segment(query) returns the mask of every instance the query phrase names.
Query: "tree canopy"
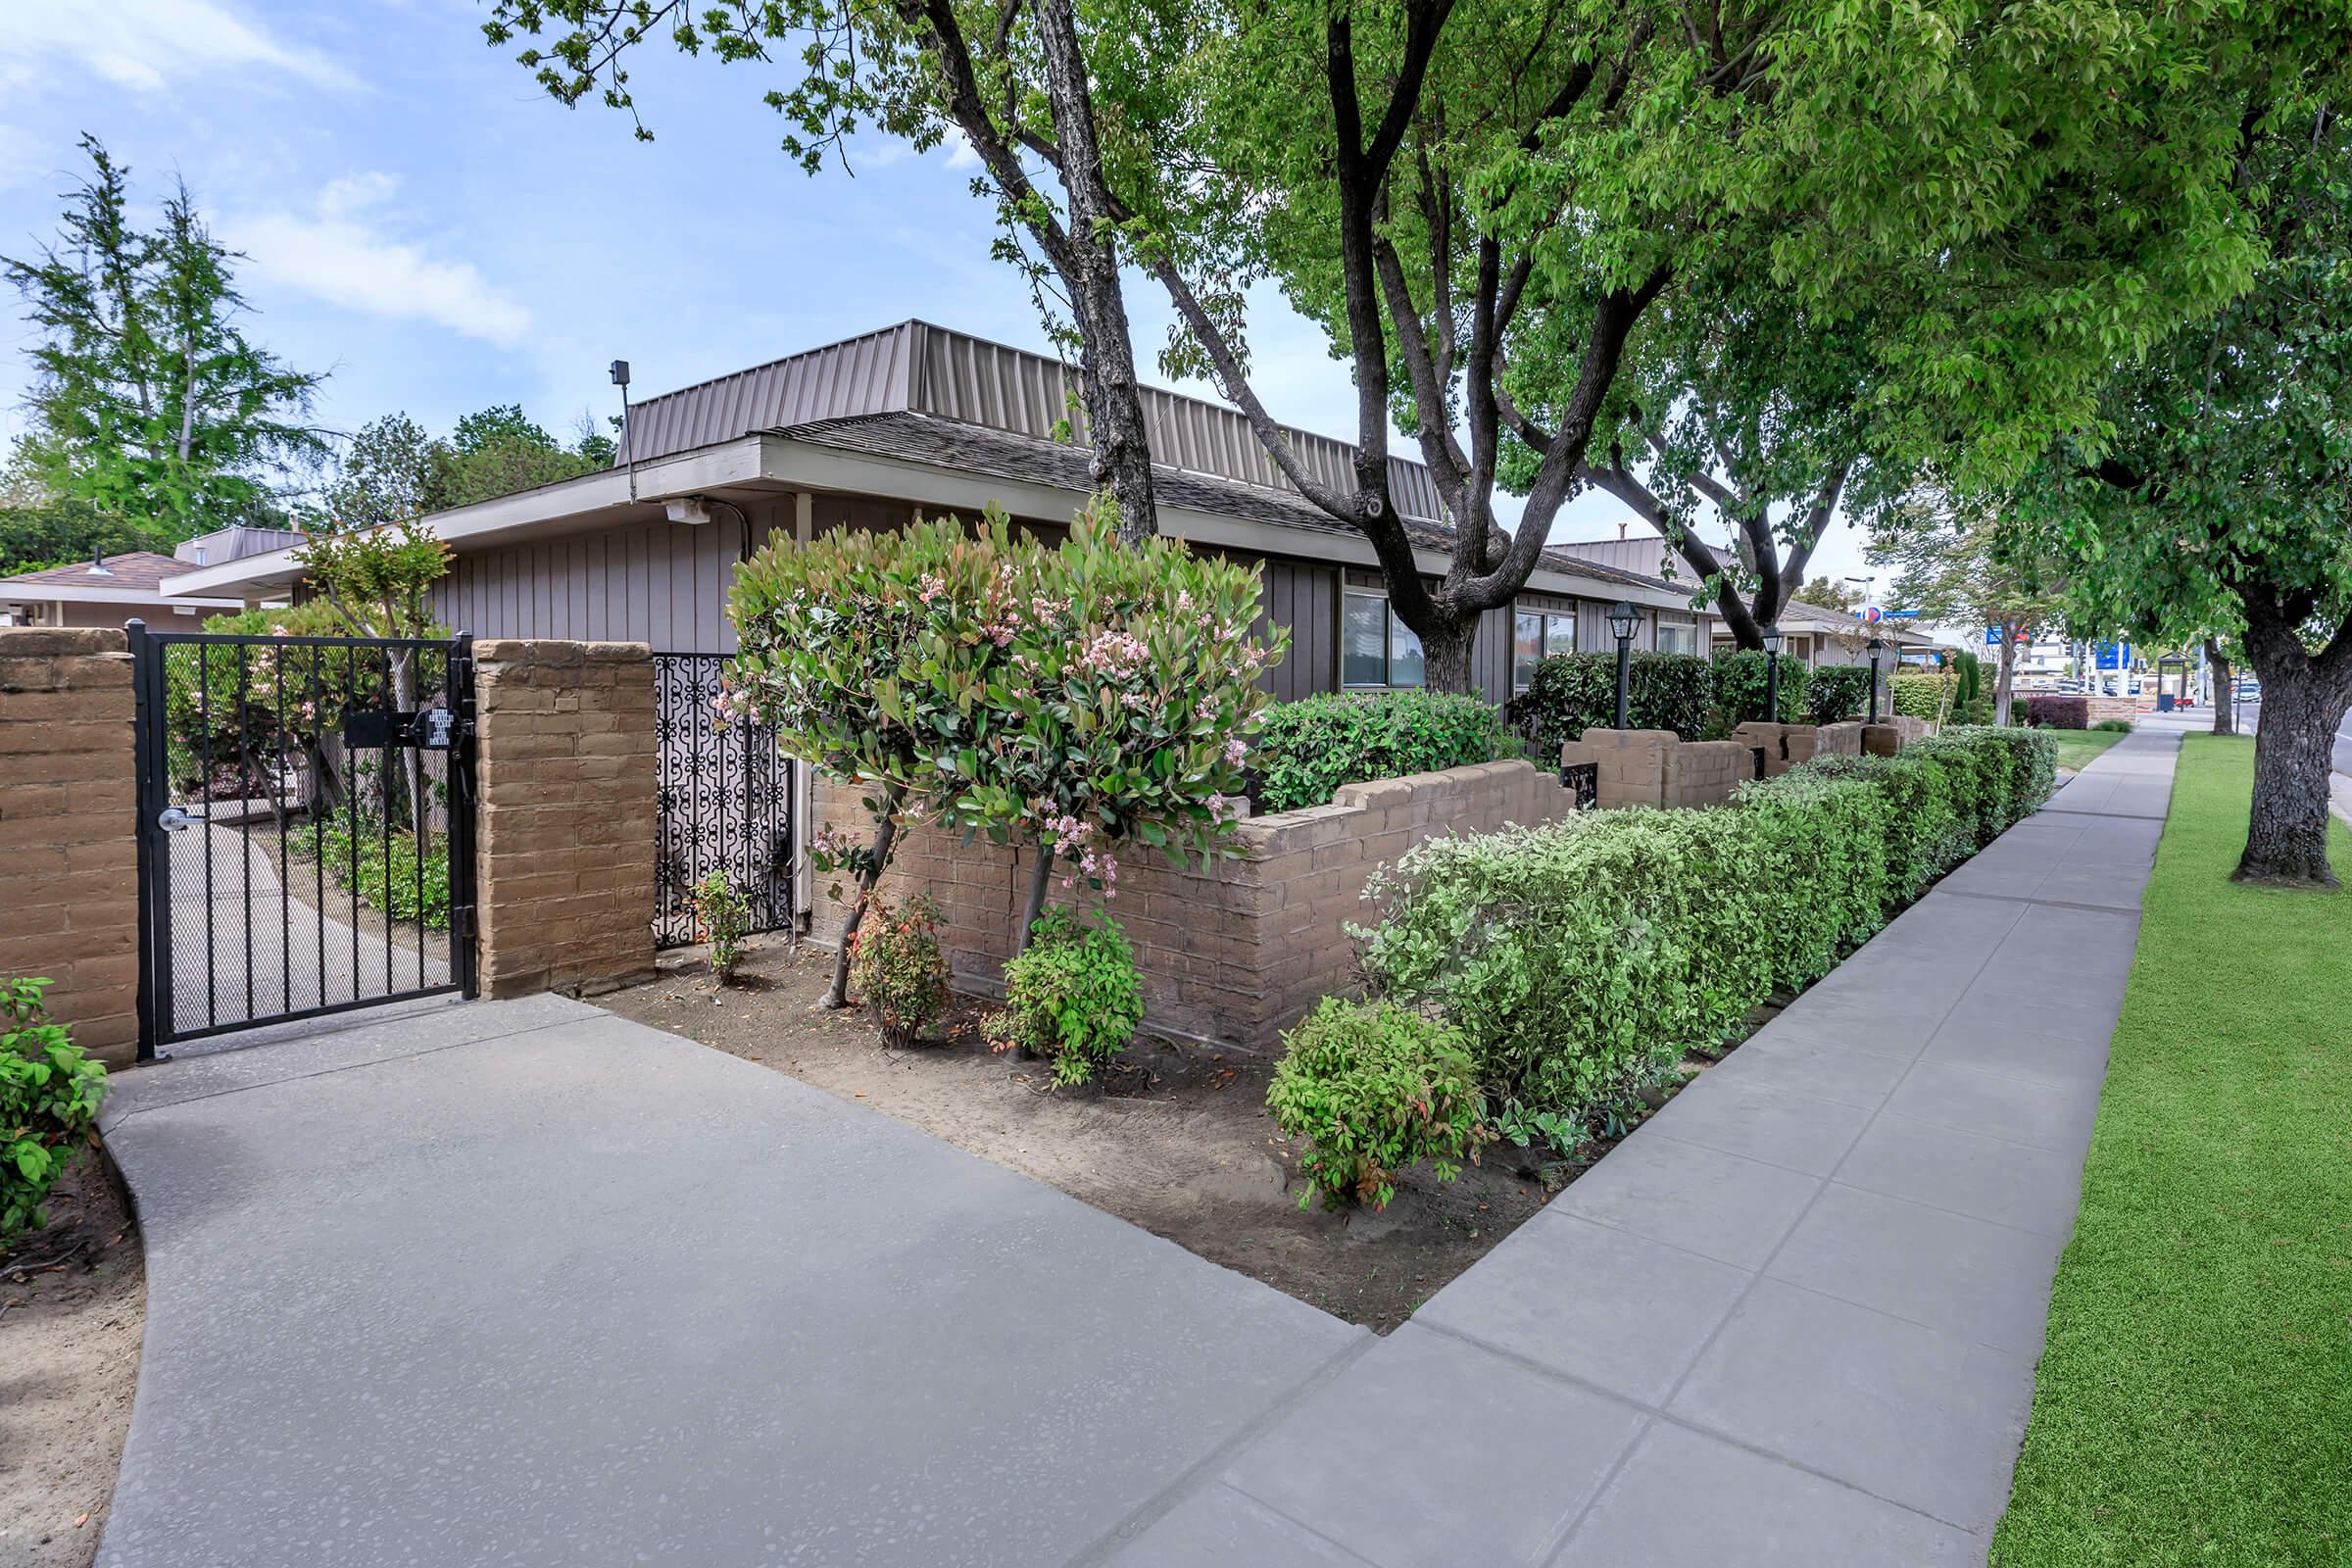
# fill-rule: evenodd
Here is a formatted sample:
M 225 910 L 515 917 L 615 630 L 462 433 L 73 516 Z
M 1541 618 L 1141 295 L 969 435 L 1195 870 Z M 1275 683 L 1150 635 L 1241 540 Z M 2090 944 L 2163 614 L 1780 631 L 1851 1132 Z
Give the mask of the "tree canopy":
M 524 416 L 518 405 L 497 405 L 460 418 L 449 438 L 434 437 L 405 413 L 381 416 L 358 429 L 340 452 L 337 473 L 326 489 L 325 507 L 340 526 L 372 525 L 477 502 L 604 469 L 612 462 L 612 443 L 585 419 L 569 446 Z
M 158 226 L 143 231 L 130 219 L 128 170 L 113 161 L 96 137 L 80 139 L 92 172 L 68 197 L 57 239 L 26 260 L 0 258 L 0 270 L 20 293 L 36 341 L 28 352 L 37 375 L 28 403 L 32 426 L 20 448 L 28 474 L 55 501 L 82 503 L 174 542 L 231 523 L 280 524 L 279 505 L 294 476 L 325 455 L 325 435 L 307 421 L 313 396 L 323 376 L 294 369 L 248 339 L 238 321 L 247 309 L 232 275 L 239 257 L 215 240 L 185 187 L 176 183 L 163 200 Z

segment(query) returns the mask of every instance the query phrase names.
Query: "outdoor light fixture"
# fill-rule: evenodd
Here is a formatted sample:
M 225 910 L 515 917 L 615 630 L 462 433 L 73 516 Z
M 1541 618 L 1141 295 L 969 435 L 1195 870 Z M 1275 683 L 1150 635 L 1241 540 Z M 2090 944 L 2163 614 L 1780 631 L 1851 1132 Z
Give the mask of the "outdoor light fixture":
M 1641 622 L 1641 613 L 1632 603 L 1620 600 L 1608 612 L 1608 622 L 1616 639 L 1617 661 L 1615 727 L 1619 732 L 1628 728 L 1631 642 Z
M 1886 647 L 1881 638 L 1873 637 L 1866 646 L 1870 675 L 1870 687 L 1869 723 L 1876 726 L 1880 721 L 1880 665 Z
M 1761 639 L 1768 662 L 1766 722 L 1780 723 L 1778 658 L 1782 643 L 1782 633 L 1776 622 L 1761 628 Z
M 621 401 L 621 444 L 627 474 L 629 499 L 633 504 L 637 499 L 637 490 L 634 468 L 634 454 L 629 427 L 629 402 L 630 368 L 628 361 L 616 359 L 611 363 L 609 371 L 612 384 L 620 389 Z

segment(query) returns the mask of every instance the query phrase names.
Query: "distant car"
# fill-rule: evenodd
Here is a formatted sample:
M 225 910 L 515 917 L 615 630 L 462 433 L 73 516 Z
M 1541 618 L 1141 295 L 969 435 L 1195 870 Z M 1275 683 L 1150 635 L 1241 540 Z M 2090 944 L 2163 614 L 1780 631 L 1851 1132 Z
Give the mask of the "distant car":
M 2234 683 L 2234 694 L 2239 701 L 2259 701 L 2261 694 L 2261 686 L 2258 680 L 2250 678 L 2241 678 Z

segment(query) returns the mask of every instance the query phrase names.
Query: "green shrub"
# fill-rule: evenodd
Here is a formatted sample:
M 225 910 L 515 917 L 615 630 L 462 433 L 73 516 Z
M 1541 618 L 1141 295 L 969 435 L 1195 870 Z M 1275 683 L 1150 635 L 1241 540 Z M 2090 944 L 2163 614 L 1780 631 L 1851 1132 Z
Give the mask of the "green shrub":
M 69 1141 L 87 1136 L 107 1089 L 106 1069 L 71 1041 L 69 1030 L 47 1018 L 43 993 L 52 982 L 43 978 L 13 978 L 0 982 L 0 1247 L 5 1247 L 25 1230 L 48 1222 L 41 1202 L 62 1170 Z
M 1806 686 L 1805 703 L 1805 721 L 1817 724 L 1828 724 L 1864 716 L 1868 707 L 1870 671 L 1867 665 L 1825 665 L 1812 669 Z
M 2130 733 L 2134 727 L 2131 721 L 2119 719 L 2102 719 L 2089 724 L 2089 729 L 2096 732 L 2117 733 Z
M 1328 997 L 1284 1037 L 1285 1051 L 1268 1091 L 1267 1104 L 1285 1135 L 1307 1137 L 1312 1147 L 1300 1164 L 1310 1183 L 1300 1207 L 1319 1194 L 1327 1207 L 1358 1202 L 1382 1209 L 1394 1198 L 1396 1174 L 1422 1161 L 1433 1161 L 1438 1179 L 1450 1181 L 1487 1136 L 1474 1066 L 1456 1030 L 1389 1002 L 1354 1003 Z
M 319 861 L 337 887 L 356 891 L 360 901 L 399 922 L 418 922 L 430 929 L 446 929 L 449 923 L 450 885 L 446 836 L 435 836 L 419 866 L 413 835 L 396 829 L 387 835 L 379 818 L 347 808 L 291 830 L 287 840 L 293 853 Z
M 1587 727 L 1612 727 L 1615 719 L 1616 662 L 1613 652 L 1550 656 L 1538 662 L 1529 688 L 1505 709 L 1510 723 L 1529 739 L 1540 761 L 1555 762 L 1561 744 L 1579 738 Z M 1713 698 L 1713 672 L 1708 660 L 1689 655 L 1638 653 L 1631 657 L 1628 675 L 1629 727 L 1669 730 L 1690 741 L 1703 735 Z
M 712 871 L 692 887 L 688 900 L 701 936 L 710 946 L 712 970 L 723 983 L 741 960 L 741 944 L 751 928 L 751 911 L 747 901 L 733 889 L 723 871 Z
M 1033 924 L 1029 948 L 1005 964 L 1006 1005 L 984 1022 L 984 1031 L 997 1050 L 1023 1049 L 1050 1059 L 1056 1084 L 1075 1085 L 1087 1082 L 1128 1046 L 1144 1015 L 1141 985 L 1131 945 L 1118 923 L 1105 915 L 1098 925 L 1082 925 L 1067 909 L 1053 906 Z
M 1956 679 L 1955 706 L 1963 710 L 1972 710 L 1988 696 L 1984 689 L 1983 661 L 1978 655 L 1967 651 L 1957 651 L 1949 656 Z
M 1672 1073 L 1685 1051 L 1717 1051 L 1763 1000 L 1818 979 L 1847 948 L 1877 932 L 1889 912 L 2047 797 L 2055 755 L 2050 738 L 2021 731 L 1956 728 L 1886 759 L 1830 758 L 1740 788 L 1729 807 L 1699 810 L 1632 809 L 1587 813 L 1550 825 L 1431 840 L 1410 851 L 1366 889 L 1383 906 L 1381 925 L 1361 936 L 1364 971 L 1376 995 L 1437 1013 L 1460 1030 L 1499 1122 L 1521 1126 L 1537 1116 L 1590 1124 Z
M 1801 722 L 1804 711 L 1809 670 L 1800 662 L 1785 656 L 1780 662 L 1779 714 L 1768 712 L 1768 656 L 1755 650 L 1732 650 L 1715 655 L 1711 662 L 1713 686 L 1712 701 L 1715 727 L 1725 734 L 1740 723 L 1753 721 Z
M 1484 762 L 1518 755 L 1519 746 L 1498 710 L 1480 697 L 1421 691 L 1323 694 L 1269 710 L 1250 761 L 1258 776 L 1251 793 L 1260 811 L 1280 811 L 1328 803 L 1341 785 Z
M 1897 671 L 1890 677 L 1888 694 L 1892 712 L 1936 722 L 1947 719 L 1957 699 L 1957 677 L 1921 670 L 1906 669 Z
M 877 897 L 870 901 L 852 942 L 850 979 L 856 993 L 871 1011 L 887 1045 L 901 1048 L 917 1043 L 946 1013 L 949 1001 L 948 966 L 937 938 L 939 911 L 936 902 L 925 892 L 894 906 Z

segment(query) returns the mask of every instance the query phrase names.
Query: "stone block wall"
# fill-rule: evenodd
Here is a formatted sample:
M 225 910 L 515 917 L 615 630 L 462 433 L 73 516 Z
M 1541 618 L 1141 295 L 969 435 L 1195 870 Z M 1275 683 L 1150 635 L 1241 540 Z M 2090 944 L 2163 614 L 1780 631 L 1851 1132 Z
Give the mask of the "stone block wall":
M 1244 1050 L 1273 1051 L 1282 1032 L 1323 996 L 1353 990 L 1355 950 L 1344 925 L 1374 917 L 1361 893 L 1373 869 L 1433 835 L 1549 821 L 1574 812 L 1574 797 L 1550 774 L 1516 760 L 1344 787 L 1329 805 L 1247 819 L 1236 826 L 1237 858 L 1178 863 L 1139 846 L 1121 860 L 1117 897 L 1106 906 L 1136 947 L 1151 1029 Z M 894 901 L 927 888 L 943 906 L 942 940 L 960 990 L 990 992 L 999 986 L 1033 854 L 919 827 L 905 833 L 880 892 Z M 815 783 L 815 819 L 862 836 L 866 825 L 857 787 L 821 777 Z M 818 894 L 813 941 L 835 943 L 846 907 Z M 1049 902 L 1096 902 L 1093 893 L 1054 886 Z
M 1597 784 L 1596 805 L 1605 808 L 1631 806 L 1702 807 L 1725 802 L 1740 783 L 1754 777 L 1753 743 L 1741 741 L 1685 742 L 1670 730 L 1619 731 L 1594 727 L 1562 747 L 1561 765 L 1594 764 Z
M 653 976 L 656 964 L 650 916 L 655 900 L 657 752 L 655 671 L 647 644 L 501 639 L 476 642 L 478 979 L 482 995 L 504 998 L 550 989 L 592 994 Z
M 90 1054 L 116 1067 L 132 1061 L 136 1052 L 138 964 L 133 685 L 124 635 L 121 629 L 0 628 L 0 863 L 7 871 L 0 897 L 0 977 L 49 977 L 48 1009 Z

